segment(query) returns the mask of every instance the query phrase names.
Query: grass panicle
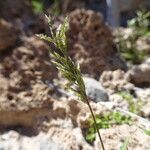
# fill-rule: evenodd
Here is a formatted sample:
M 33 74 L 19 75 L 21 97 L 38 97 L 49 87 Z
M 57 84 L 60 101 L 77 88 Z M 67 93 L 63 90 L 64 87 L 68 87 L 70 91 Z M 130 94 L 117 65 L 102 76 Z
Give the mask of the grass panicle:
M 86 103 L 88 106 L 90 110 L 94 123 L 95 128 L 98 134 L 99 139 L 103 150 L 105 150 L 101 136 L 99 130 L 97 126 L 96 119 L 90 104 L 88 98 L 86 94 L 85 87 L 80 68 L 79 64 L 74 63 L 67 53 L 67 42 L 66 33 L 69 27 L 68 18 L 66 17 L 63 23 L 59 25 L 55 31 L 54 33 L 53 25 L 51 21 L 50 17 L 46 16 L 50 30 L 51 34 L 51 37 L 48 36 L 43 34 L 39 34 L 37 35 L 39 38 L 51 43 L 53 43 L 58 50 L 59 51 L 55 51 L 51 49 L 50 50 L 51 61 L 60 72 L 64 78 L 66 78 L 69 82 L 69 84 L 67 84 L 68 89 L 72 90 L 80 99 L 81 101 Z

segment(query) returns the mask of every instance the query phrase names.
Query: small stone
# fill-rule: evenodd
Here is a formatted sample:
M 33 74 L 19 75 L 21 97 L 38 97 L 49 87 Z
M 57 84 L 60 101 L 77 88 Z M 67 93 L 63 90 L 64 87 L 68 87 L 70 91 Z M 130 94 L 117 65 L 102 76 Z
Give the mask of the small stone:
M 143 107 L 141 111 L 141 115 L 146 118 L 149 118 L 150 120 L 150 102 L 144 106 Z
M 149 85 L 150 83 L 150 59 L 149 57 L 146 61 L 139 65 L 133 66 L 134 67 L 130 70 L 129 71 L 128 73 L 132 83 L 134 83 L 136 85 L 140 85 L 144 84 Z
M 81 67 L 82 72 L 86 74 L 89 74 L 95 77 L 99 76 L 104 70 L 114 70 L 119 68 L 122 69 L 126 69 L 126 65 L 125 63 L 120 57 L 116 47 L 113 41 L 113 37 L 110 29 L 105 23 L 103 19 L 102 14 L 98 13 L 95 12 L 91 10 L 77 9 L 69 14 L 70 22 L 70 28 L 68 32 L 68 43 L 69 47 L 68 51 L 70 56 L 75 60 L 78 61 Z
M 130 126 L 125 124 L 124 125 L 114 126 L 110 128 L 106 129 L 101 129 L 101 134 L 103 138 L 104 146 L 105 144 L 105 149 L 110 150 L 120 150 L 120 148 L 123 144 L 125 140 L 129 138 L 130 139 L 128 145 L 128 149 L 133 150 L 148 150 L 150 149 L 150 145 L 149 140 L 150 142 L 150 136 L 146 135 L 143 131 L 143 130 L 138 127 L 134 125 Z M 99 140 L 98 136 L 96 136 L 96 141 L 94 143 L 94 150 L 99 150 L 100 143 Z
M 91 98 L 93 101 L 97 102 L 104 101 L 108 101 L 108 97 L 107 93 L 100 83 L 101 82 L 99 82 L 92 78 L 86 77 L 83 78 L 84 80 L 86 91 L 87 96 Z

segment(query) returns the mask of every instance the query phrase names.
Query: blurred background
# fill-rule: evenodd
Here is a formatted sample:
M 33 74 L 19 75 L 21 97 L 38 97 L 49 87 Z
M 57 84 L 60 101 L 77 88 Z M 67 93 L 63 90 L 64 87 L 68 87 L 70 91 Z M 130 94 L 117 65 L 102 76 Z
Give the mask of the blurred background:
M 39 39 L 34 35 L 41 33 L 51 36 L 45 14 L 50 15 L 53 23 L 53 30 L 55 31 L 59 24 L 63 22 L 66 15 L 69 19 L 69 28 L 66 34 L 67 38 L 69 56 L 76 62 L 80 64 L 85 84 L 86 91 L 93 109 L 96 115 L 99 129 L 102 130 L 102 135 L 106 149 L 122 150 L 122 146 L 126 140 L 130 137 L 128 148 L 131 150 L 150 150 L 150 48 L 150 0 L 0 0 L 0 150 L 99 150 L 100 144 L 87 106 L 83 103 L 79 102 L 77 97 L 71 92 L 66 90 L 65 86 L 68 82 L 64 79 L 50 61 L 49 49 L 57 50 L 53 44 Z

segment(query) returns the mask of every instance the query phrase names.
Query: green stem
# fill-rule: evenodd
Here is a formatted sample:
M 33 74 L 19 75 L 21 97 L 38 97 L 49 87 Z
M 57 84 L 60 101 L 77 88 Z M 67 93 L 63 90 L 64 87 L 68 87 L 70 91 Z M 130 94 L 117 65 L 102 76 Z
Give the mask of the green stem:
M 103 150 L 105 150 L 105 149 L 101 135 L 97 125 L 96 119 L 94 113 L 90 104 L 88 98 L 86 98 L 86 101 L 91 113 L 94 123 L 95 128 L 98 134 L 99 139 Z

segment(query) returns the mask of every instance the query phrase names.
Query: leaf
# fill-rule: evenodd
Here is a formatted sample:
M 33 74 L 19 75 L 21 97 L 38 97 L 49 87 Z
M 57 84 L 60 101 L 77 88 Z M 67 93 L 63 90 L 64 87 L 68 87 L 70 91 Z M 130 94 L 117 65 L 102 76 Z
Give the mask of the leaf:
M 63 24 L 60 24 L 57 29 L 56 32 L 56 38 L 55 36 L 56 40 L 57 46 L 62 52 L 66 53 L 67 51 L 67 43 L 66 36 L 66 32 L 68 28 L 68 20 L 66 16 L 64 23 L 63 21 Z
M 43 40 L 53 43 L 55 43 L 54 39 L 53 39 L 50 37 L 44 34 L 36 34 L 36 36 Z
M 91 134 L 87 134 L 86 139 L 87 141 L 91 142 L 95 140 L 96 136 L 94 133 L 89 133 Z
M 52 28 L 52 24 L 51 17 L 46 15 L 45 13 L 45 18 L 47 19 L 49 27 L 53 40 L 55 40 L 55 43 L 56 41 Z
M 48 24 L 51 30 L 52 27 L 52 24 L 51 17 L 45 14 L 45 18 L 47 19 Z
M 78 62 L 77 64 L 77 68 L 79 72 L 81 71 L 80 68 L 80 66 Z
M 150 130 L 145 129 L 143 130 L 145 134 L 150 136 Z
M 39 13 L 43 11 L 44 6 L 42 2 L 34 0 L 31 1 L 31 2 L 33 9 L 33 10 L 35 13 Z

